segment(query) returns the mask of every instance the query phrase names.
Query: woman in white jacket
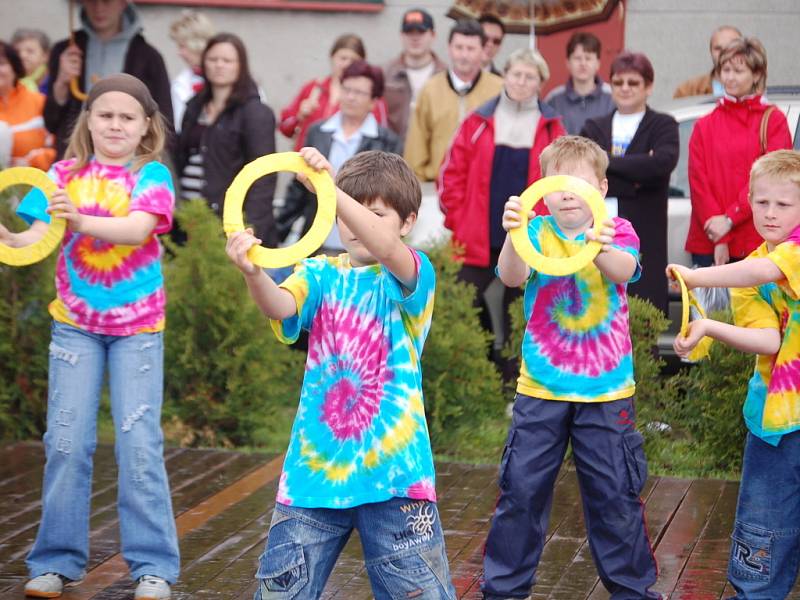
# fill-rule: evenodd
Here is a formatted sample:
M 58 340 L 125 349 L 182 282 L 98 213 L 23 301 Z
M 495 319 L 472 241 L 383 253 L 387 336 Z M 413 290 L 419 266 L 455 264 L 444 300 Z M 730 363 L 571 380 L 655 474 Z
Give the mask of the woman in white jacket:
M 170 27 L 170 36 L 178 47 L 178 53 L 187 65 L 171 82 L 171 95 L 176 133 L 180 131 L 183 115 L 187 101 L 193 97 L 203 86 L 204 82 L 201 71 L 200 59 L 208 41 L 214 34 L 214 28 L 209 18 L 202 13 L 192 10 L 183 10 L 180 18 L 173 22 Z

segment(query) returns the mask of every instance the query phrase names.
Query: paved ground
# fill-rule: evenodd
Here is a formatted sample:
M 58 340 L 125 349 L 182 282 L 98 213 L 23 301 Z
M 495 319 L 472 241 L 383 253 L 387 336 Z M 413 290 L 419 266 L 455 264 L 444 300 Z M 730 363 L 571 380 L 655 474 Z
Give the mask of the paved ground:
M 183 567 L 180 581 L 174 588 L 173 599 L 252 599 L 256 562 L 263 549 L 283 456 L 248 454 L 214 450 L 169 449 L 166 454 L 181 545 Z M 649 530 L 660 568 L 657 589 L 676 600 L 715 600 L 727 597 L 725 574 L 730 531 L 736 499 L 737 482 L 651 478 L 644 493 Z M 495 467 L 445 463 L 437 465 L 439 504 L 454 583 L 460 598 L 479 598 L 482 549 L 496 497 Z M 24 557 L 34 538 L 39 517 L 43 451 L 40 443 L 21 443 L 0 448 L 0 598 L 21 599 L 25 574 Z M 533 599 L 594 600 L 609 597 L 598 581 L 585 539 L 575 473 L 564 469 L 557 484 L 549 534 Z M 116 475 L 112 447 L 100 446 L 96 455 L 91 527 L 91 569 L 83 584 L 63 596 L 67 600 L 132 598 L 131 585 L 119 548 L 116 512 Z M 323 597 L 351 600 L 371 598 L 356 535 L 346 546 Z M 800 599 L 800 588 L 790 597 Z

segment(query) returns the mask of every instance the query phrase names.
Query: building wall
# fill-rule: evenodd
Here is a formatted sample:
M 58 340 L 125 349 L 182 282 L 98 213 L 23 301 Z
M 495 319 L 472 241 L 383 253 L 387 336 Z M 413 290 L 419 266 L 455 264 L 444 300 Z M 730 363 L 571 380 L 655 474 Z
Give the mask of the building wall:
M 451 21 L 445 15 L 450 5 L 448 1 L 418 3 L 413 0 L 387 0 L 384 10 L 378 13 L 330 13 L 241 9 L 204 9 L 219 29 L 235 32 L 244 39 L 249 50 L 253 74 L 266 92 L 268 102 L 276 111 L 289 102 L 305 80 L 328 73 L 328 51 L 333 40 L 339 33 L 356 32 L 364 37 L 370 62 L 384 63 L 399 51 L 399 24 L 404 10 L 423 4 L 434 15 L 438 35 L 435 49 L 441 56 L 446 56 L 446 37 Z M 671 97 L 672 91 L 679 82 L 709 68 L 708 36 L 717 25 L 727 23 L 738 26 L 748 35 L 756 35 L 764 41 L 769 53 L 769 83 L 800 84 L 794 37 L 800 24 L 800 1 L 791 0 L 625 0 L 626 46 L 649 55 L 655 65 L 656 83 L 652 104 L 657 107 Z M 23 26 L 42 28 L 56 41 L 67 35 L 67 0 L 0 0 L 0 38 L 8 39 L 15 28 Z M 169 24 L 181 13 L 181 7 L 144 5 L 139 7 L 148 40 L 162 51 L 171 76 L 183 68 L 169 35 Z M 514 49 L 528 45 L 528 35 L 507 35 L 498 64 Z M 563 61 L 563 55 L 548 57 L 551 61 Z

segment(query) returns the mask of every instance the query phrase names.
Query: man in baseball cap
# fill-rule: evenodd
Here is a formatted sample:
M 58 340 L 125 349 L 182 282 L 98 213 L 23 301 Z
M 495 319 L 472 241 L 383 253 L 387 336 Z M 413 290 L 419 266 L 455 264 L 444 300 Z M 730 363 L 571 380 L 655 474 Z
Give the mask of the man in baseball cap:
M 446 69 L 446 64 L 437 57 L 431 50 L 435 37 L 433 16 L 423 9 L 414 8 L 404 13 L 401 25 L 401 40 L 404 51 L 384 67 L 385 77 L 385 85 L 384 98 L 387 105 L 389 127 L 402 138 L 405 137 L 410 115 L 413 110 L 417 95 L 425 83 L 433 74 Z

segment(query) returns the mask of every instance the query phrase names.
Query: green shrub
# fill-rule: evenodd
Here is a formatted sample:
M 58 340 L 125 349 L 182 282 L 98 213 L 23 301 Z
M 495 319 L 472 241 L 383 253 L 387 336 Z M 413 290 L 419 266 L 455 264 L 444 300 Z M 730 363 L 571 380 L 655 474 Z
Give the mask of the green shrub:
M 56 251 L 43 261 L 26 267 L 12 267 L 0 265 L 0 440 L 38 438 L 45 431 L 48 371 L 48 353 L 51 319 L 47 309 L 49 302 L 55 297 L 54 280 L 54 270 Z M 16 219 L 4 196 L 0 200 L 0 223 L 9 224 Z M 15 223 L 17 231 L 23 228 L 20 223 Z
M 165 336 L 165 427 L 168 436 L 185 445 L 265 445 L 282 447 L 288 437 L 289 416 L 296 406 L 303 369 L 303 355 L 277 342 L 265 318 L 250 297 L 240 272 L 234 267 L 225 254 L 223 237 L 218 219 L 202 200 L 185 203 L 177 212 L 176 217 L 188 237 L 184 246 L 176 246 L 165 239 L 172 258 L 164 262 L 167 294 L 167 326 Z
M 754 355 L 741 352 L 719 342 L 715 342 L 708 357 L 677 377 L 675 382 L 681 389 L 680 399 L 673 408 L 674 421 L 688 433 L 704 457 L 703 468 L 708 470 L 739 471 L 746 431 L 742 414 L 742 406 L 747 393 L 747 384 L 753 372 L 755 361 Z M 713 317 L 730 323 L 730 314 L 715 314 Z
M 445 245 L 432 250 L 429 255 L 436 270 L 437 284 L 431 330 L 422 356 L 423 374 L 423 389 L 429 428 L 434 449 L 439 453 L 467 456 L 469 448 L 475 441 L 468 439 L 464 445 L 463 429 L 477 429 L 487 420 L 502 417 L 505 405 L 509 399 L 504 396 L 500 374 L 487 356 L 493 336 L 482 329 L 478 315 L 478 309 L 473 306 L 475 287 L 456 280 L 460 264 L 452 259 L 452 247 Z

